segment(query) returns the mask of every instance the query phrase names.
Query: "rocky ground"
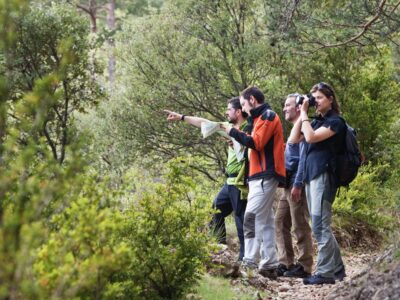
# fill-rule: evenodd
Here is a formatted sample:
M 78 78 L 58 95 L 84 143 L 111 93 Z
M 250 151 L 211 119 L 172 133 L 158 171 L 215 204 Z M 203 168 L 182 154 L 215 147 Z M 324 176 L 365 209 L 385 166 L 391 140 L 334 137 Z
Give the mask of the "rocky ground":
M 398 256 L 398 248 L 391 246 L 386 249 L 383 253 L 376 258 L 371 259 L 367 267 L 361 269 L 361 271 L 356 270 L 355 274 L 352 276 L 342 284 L 332 289 L 325 299 L 331 300 L 352 299 L 370 299 L 374 300 L 393 299 L 400 299 L 400 261 Z
M 307 286 L 303 284 L 301 279 L 295 279 L 280 277 L 276 280 L 271 280 L 254 273 L 249 274 L 235 267 L 234 263 L 236 254 L 227 247 L 223 247 L 217 252 L 213 258 L 213 263 L 220 267 L 210 269 L 210 273 L 214 275 L 220 275 L 231 278 L 231 283 L 234 289 L 243 290 L 250 286 L 256 287 L 260 292 L 254 296 L 259 299 L 308 299 L 312 300 L 321 299 L 335 300 L 346 299 L 400 299 L 400 259 L 395 257 L 397 256 L 399 249 L 392 245 L 383 252 L 376 251 L 367 254 L 366 251 L 343 251 L 343 259 L 345 263 L 347 276 L 343 282 L 338 282 L 334 285 Z

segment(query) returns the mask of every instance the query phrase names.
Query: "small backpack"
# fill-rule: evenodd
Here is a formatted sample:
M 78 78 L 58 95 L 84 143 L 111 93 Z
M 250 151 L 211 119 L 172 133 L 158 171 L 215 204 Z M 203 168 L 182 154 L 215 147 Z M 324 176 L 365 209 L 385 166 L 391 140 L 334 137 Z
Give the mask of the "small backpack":
M 356 133 L 355 129 L 348 125 L 346 121 L 341 117 L 341 118 L 345 124 L 345 133 L 344 150 L 342 153 L 336 154 L 336 168 L 335 172 L 338 182 L 338 186 L 348 186 L 355 178 L 357 176 L 358 170 L 362 163 L 363 159 L 357 140 Z

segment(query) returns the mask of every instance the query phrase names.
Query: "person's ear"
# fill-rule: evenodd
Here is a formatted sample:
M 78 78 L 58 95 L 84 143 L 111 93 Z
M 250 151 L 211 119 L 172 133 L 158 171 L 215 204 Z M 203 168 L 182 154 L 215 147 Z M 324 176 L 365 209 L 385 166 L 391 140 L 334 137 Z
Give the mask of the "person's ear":
M 255 106 L 256 102 L 256 101 L 255 97 L 251 95 L 249 99 L 249 101 L 251 105 L 251 106 Z

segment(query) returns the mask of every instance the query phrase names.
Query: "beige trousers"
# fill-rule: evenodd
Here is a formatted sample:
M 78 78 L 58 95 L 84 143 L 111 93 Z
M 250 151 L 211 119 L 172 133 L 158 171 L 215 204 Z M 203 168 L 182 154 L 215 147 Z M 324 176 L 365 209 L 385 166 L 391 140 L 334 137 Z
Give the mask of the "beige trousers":
M 292 240 L 292 229 L 297 242 L 296 244 L 299 252 L 298 262 L 304 267 L 305 272 L 312 273 L 313 257 L 313 252 L 311 230 L 309 223 L 309 213 L 304 189 L 303 188 L 301 200 L 298 202 L 291 201 L 291 188 L 285 189 L 278 203 L 275 219 L 276 240 L 278 253 L 278 262 L 289 267 L 295 263 L 295 258 Z

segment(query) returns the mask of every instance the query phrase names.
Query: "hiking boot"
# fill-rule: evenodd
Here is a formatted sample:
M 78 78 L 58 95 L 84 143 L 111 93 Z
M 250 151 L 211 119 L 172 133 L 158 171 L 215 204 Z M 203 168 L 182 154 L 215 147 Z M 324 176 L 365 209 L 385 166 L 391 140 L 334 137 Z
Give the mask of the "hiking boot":
M 247 263 L 244 261 L 243 260 L 240 264 L 240 273 L 241 273 L 243 277 L 252 277 L 254 276 L 256 271 L 257 271 L 257 264 Z
M 256 263 L 247 261 L 248 260 L 243 259 L 241 262 L 241 267 L 244 269 L 251 270 L 255 270 L 259 267 L 258 266 Z
M 235 262 L 232 266 L 224 275 L 227 277 L 231 277 L 236 278 L 240 276 L 241 275 L 240 270 L 241 262 Z
M 323 276 L 319 274 L 316 274 L 309 277 L 303 279 L 303 283 L 306 285 L 310 285 L 327 284 L 335 284 L 335 279 L 333 278 L 323 277 Z
M 343 281 L 345 276 L 347 276 L 345 272 L 345 268 L 343 265 L 342 268 L 338 271 L 334 273 L 334 279 L 339 281 Z
M 276 280 L 278 276 L 277 273 L 277 269 L 260 269 L 258 272 L 261 276 L 266 277 L 273 280 Z
M 311 276 L 311 274 L 307 272 L 305 272 L 304 268 L 301 264 L 297 263 L 294 267 L 289 270 L 285 272 L 284 272 L 283 276 L 286 277 L 304 278 Z
M 289 270 L 287 266 L 283 264 L 279 264 L 276 270 L 277 274 L 278 278 L 279 277 L 283 276 L 285 272 Z

